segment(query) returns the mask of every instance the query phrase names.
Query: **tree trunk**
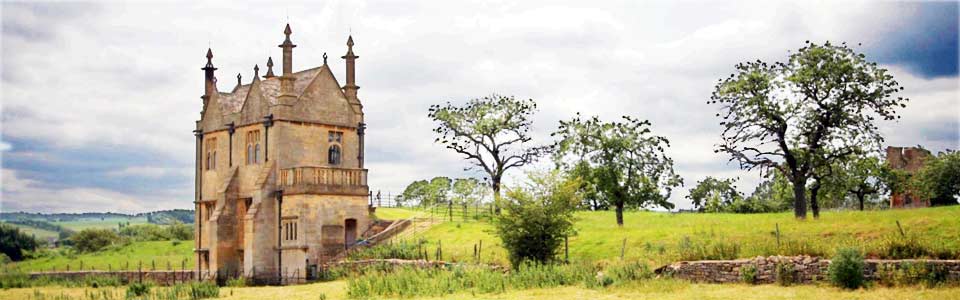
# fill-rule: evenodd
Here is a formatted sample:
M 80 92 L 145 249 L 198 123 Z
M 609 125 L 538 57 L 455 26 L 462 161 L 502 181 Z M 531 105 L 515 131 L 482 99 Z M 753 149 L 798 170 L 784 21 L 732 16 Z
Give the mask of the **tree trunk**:
M 492 177 L 492 185 L 494 200 L 493 204 L 494 210 L 495 215 L 500 215 L 501 211 L 500 200 L 501 202 L 501 178 L 497 177 Z
M 859 210 L 862 211 L 864 210 L 865 194 L 866 193 L 858 192 L 856 194 L 859 204 Z
M 793 184 L 794 192 L 794 207 L 795 217 L 799 219 L 806 219 L 806 177 L 798 178 L 798 176 L 794 176 L 795 180 L 791 180 Z
M 624 202 L 622 201 L 617 201 L 615 205 L 616 205 L 616 210 L 615 208 L 616 214 L 616 219 L 618 227 L 622 227 L 623 225 L 623 220 Z
M 810 198 L 811 210 L 813 211 L 813 215 L 814 219 L 818 219 L 819 217 L 819 209 L 818 198 L 817 200 L 819 190 L 821 186 L 820 185 L 819 180 L 817 180 L 811 189 L 810 194 Z

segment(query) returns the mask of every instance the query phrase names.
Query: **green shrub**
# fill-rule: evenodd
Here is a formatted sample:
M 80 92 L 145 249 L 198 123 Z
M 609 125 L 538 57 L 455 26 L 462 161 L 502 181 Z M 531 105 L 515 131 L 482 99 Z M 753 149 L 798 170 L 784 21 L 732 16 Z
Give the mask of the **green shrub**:
M 849 289 L 855 289 L 863 286 L 865 281 L 863 273 L 865 263 L 863 257 L 857 249 L 849 248 L 844 249 L 840 249 L 832 259 L 828 269 L 828 275 L 831 282 L 836 286 Z
M 949 270 L 940 265 L 929 264 L 925 262 L 922 261 L 918 262 L 902 262 L 898 265 L 888 264 L 883 264 L 878 266 L 876 273 L 878 283 L 885 286 L 902 286 L 918 284 L 923 284 L 930 287 L 934 287 L 945 282 L 949 274 Z
M 613 265 L 606 268 L 606 272 L 615 283 L 621 283 L 652 278 L 655 275 L 647 264 L 640 262 L 629 262 L 627 263 L 622 263 Z
M 557 172 L 541 174 L 529 174 L 531 184 L 525 188 L 516 188 L 508 190 L 502 202 L 506 212 L 497 216 L 496 232 L 508 254 L 511 263 L 515 268 L 525 261 L 533 261 L 539 263 L 548 263 L 556 260 L 556 256 L 566 237 L 575 233 L 573 225 L 575 208 L 581 200 L 578 191 L 580 183 L 565 179 Z
M 212 282 L 206 281 L 199 282 L 191 282 L 189 285 L 190 295 L 191 299 L 196 299 L 215 298 L 219 297 L 219 286 L 218 286 Z
M 922 243 L 920 240 L 914 237 L 898 237 L 885 239 L 880 248 L 880 257 L 887 259 L 907 259 L 928 257 L 930 252 Z
M 22 288 L 32 286 L 31 283 L 32 283 L 28 275 L 24 273 L 20 272 L 7 272 L 0 275 L 0 288 L 4 289 L 15 288 Z
M 743 265 L 739 270 L 740 278 L 742 282 L 746 283 L 753 284 L 757 283 L 757 275 L 758 271 L 756 266 L 751 264 Z
M 144 296 L 150 292 L 150 286 L 145 283 L 132 283 L 127 287 L 126 296 L 127 298 L 140 297 Z
M 120 237 L 113 231 L 109 229 L 85 229 L 71 237 L 75 249 L 80 252 L 94 252 L 99 251 L 111 245 L 120 241 Z
M 792 285 L 798 281 L 798 275 L 794 265 L 792 262 L 778 262 L 775 267 L 775 278 L 777 283 L 782 286 L 788 286 Z
M 226 281 L 226 285 L 230 287 L 243 287 L 247 285 L 245 277 L 240 276 L 240 277 L 229 279 Z
M 24 233 L 17 227 L 3 223 L 0 223 L 0 253 L 4 254 L 13 261 L 19 261 L 24 259 L 23 254 L 24 252 L 36 250 L 40 243 L 33 237 Z

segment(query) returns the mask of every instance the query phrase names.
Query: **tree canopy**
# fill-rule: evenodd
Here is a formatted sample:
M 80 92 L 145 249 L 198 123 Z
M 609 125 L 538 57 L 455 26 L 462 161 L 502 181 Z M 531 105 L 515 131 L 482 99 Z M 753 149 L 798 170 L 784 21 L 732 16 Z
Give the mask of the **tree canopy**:
M 691 189 L 687 197 L 693 204 L 694 208 L 708 212 L 718 212 L 722 211 L 724 206 L 729 206 L 744 197 L 736 190 L 734 179 L 719 179 L 709 176 L 697 183 L 695 187 Z
M 598 117 L 582 120 L 579 115 L 568 121 L 561 121 L 558 130 L 551 135 L 558 138 L 555 144 L 554 160 L 559 168 L 563 168 L 581 178 L 586 190 L 596 189 L 596 194 L 601 194 L 600 200 L 607 201 L 616 209 L 617 224 L 623 226 L 623 211 L 625 207 L 635 207 L 658 206 L 670 209 L 675 206 L 667 200 L 673 188 L 682 185 L 682 178 L 673 170 L 673 160 L 664 153 L 664 147 L 669 147 L 669 142 L 665 137 L 652 134 L 649 121 L 624 116 L 622 122 L 602 122 Z
M 890 120 L 897 119 L 896 109 L 904 107 L 907 99 L 895 96 L 902 88 L 888 71 L 867 60 L 865 55 L 855 52 L 845 44 L 837 45 L 829 43 L 820 44 L 808 43 L 792 53 L 786 62 L 767 63 L 759 60 L 737 64 L 735 73 L 718 81 L 709 103 L 718 104 L 723 129 L 717 151 L 727 153 L 732 161 L 737 161 L 742 169 L 780 172 L 792 183 L 795 196 L 794 211 L 797 218 L 806 218 L 807 184 L 813 182 L 810 201 L 816 218 L 818 214 L 816 190 L 819 186 L 818 181 L 827 175 L 818 172 L 836 161 L 852 156 L 879 150 L 882 138 L 875 124 L 875 119 Z
M 495 95 L 472 99 L 462 106 L 455 105 L 449 102 L 444 105 L 432 105 L 427 116 L 439 124 L 433 131 L 439 135 L 435 141 L 461 155 L 472 164 L 470 168 L 478 168 L 487 175 L 493 189 L 496 209 L 499 213 L 499 208 L 496 204 L 499 200 L 502 178 L 507 170 L 526 165 L 536 160 L 547 148 L 529 145 L 532 139 L 530 133 L 532 116 L 536 110 L 536 103 L 531 99 L 518 101 L 512 96 Z

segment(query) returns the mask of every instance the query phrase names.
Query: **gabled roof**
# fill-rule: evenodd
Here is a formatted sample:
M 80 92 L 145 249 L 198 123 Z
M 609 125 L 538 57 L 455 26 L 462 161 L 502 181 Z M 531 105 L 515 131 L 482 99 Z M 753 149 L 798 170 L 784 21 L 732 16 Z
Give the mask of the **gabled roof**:
M 272 78 L 262 79 L 259 86 L 259 91 L 251 91 L 252 84 L 247 84 L 239 86 L 233 91 L 229 93 L 219 92 L 219 103 L 224 114 L 229 114 L 238 113 L 243 107 L 244 101 L 248 98 L 248 94 L 252 92 L 258 92 L 272 105 L 277 104 L 280 93 L 280 81 L 279 77 L 270 77 Z M 292 75 L 295 79 L 293 87 L 294 96 L 295 94 L 298 98 L 325 66 L 321 66 L 293 73 Z

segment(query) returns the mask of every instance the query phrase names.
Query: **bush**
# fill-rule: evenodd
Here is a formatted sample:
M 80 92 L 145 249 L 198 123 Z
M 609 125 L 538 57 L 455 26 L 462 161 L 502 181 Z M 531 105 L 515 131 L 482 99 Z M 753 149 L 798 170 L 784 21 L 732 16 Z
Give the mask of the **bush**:
M 247 285 L 246 282 L 245 277 L 240 276 L 240 277 L 229 279 L 226 281 L 226 285 L 230 287 L 243 287 Z
M 0 253 L 4 254 L 13 261 L 19 261 L 24 259 L 23 252 L 32 251 L 38 247 L 39 243 L 35 238 L 22 232 L 16 227 L 11 225 L 0 223 Z
M 794 265 L 792 262 L 778 262 L 775 267 L 775 278 L 777 283 L 782 286 L 789 286 L 798 282 L 798 275 Z
M 143 283 L 131 283 L 128 287 L 126 293 L 126 298 L 140 297 L 145 295 L 150 292 L 150 285 Z
M 573 234 L 574 211 L 580 200 L 577 182 L 563 179 L 557 172 L 538 174 L 529 174 L 530 183 L 528 187 L 508 190 L 504 204 L 505 212 L 497 217 L 496 231 L 509 255 L 510 262 L 515 267 L 528 260 L 538 263 L 547 263 L 555 260 L 556 255 L 566 236 Z
M 740 278 L 742 282 L 746 283 L 753 284 L 757 283 L 757 275 L 758 271 L 756 265 L 743 265 L 739 270 Z
M 877 280 L 881 285 L 888 286 L 900 286 L 917 284 L 922 283 L 930 287 L 936 286 L 946 281 L 950 271 L 943 266 L 931 264 L 921 261 L 916 263 L 908 262 L 902 262 L 898 265 L 888 264 L 879 265 L 876 272 Z
M 211 282 L 207 281 L 202 281 L 200 282 L 193 282 L 189 284 L 190 289 L 190 293 L 191 299 L 196 299 L 215 298 L 219 297 L 219 287 L 215 284 Z
M 863 286 L 865 281 L 863 273 L 865 264 L 863 257 L 857 249 L 848 248 L 838 250 L 837 254 L 833 257 L 828 269 L 828 275 L 831 282 L 836 286 L 851 289 L 855 289 Z
M 109 229 L 85 229 L 71 237 L 75 249 L 80 252 L 95 252 L 120 241 L 120 237 L 113 231 Z

